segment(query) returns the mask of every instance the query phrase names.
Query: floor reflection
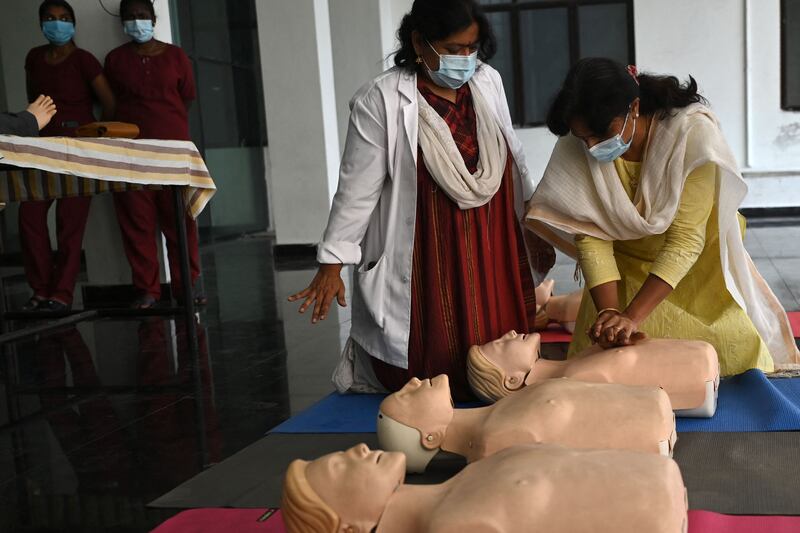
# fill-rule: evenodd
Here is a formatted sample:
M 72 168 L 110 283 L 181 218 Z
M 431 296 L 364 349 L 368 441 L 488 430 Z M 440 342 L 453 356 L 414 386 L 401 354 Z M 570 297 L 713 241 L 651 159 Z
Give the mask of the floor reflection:
M 212 246 L 203 252 L 205 283 L 211 302 L 196 324 L 200 356 L 194 361 L 187 346 L 186 324 L 178 319 L 101 320 L 83 323 L 4 346 L 0 362 L 0 531 L 145 531 L 166 519 L 172 512 L 148 509 L 145 504 L 258 439 L 270 428 L 289 417 L 292 409 L 283 321 L 278 303 L 289 289 L 279 287 L 272 259 L 272 243 L 267 239 L 246 239 Z M 301 388 L 300 402 L 314 401 L 332 389 L 327 380 L 307 380 Z M 335 361 L 338 345 L 316 344 L 305 338 L 298 358 L 302 360 L 310 349 L 320 361 L 320 347 L 325 347 L 329 361 Z M 5 283 L 9 299 L 25 294 L 25 285 Z

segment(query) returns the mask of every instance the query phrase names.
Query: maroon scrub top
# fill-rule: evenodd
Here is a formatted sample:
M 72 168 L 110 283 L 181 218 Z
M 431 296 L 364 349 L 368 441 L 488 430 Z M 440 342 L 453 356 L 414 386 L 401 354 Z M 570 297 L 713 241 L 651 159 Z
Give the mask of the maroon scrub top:
M 102 72 L 102 67 L 97 59 L 87 51 L 77 48 L 59 64 L 51 65 L 44 60 L 49 44 L 31 49 L 26 58 L 25 67 L 30 83 L 30 90 L 36 96 L 43 94 L 51 97 L 56 104 L 57 112 L 49 124 L 40 132 L 40 136 L 75 136 L 75 131 L 78 126 L 96 121 L 93 112 L 94 93 L 91 84 Z
M 139 55 L 133 43 L 127 43 L 109 52 L 105 60 L 105 72 L 117 100 L 115 120 L 137 124 L 140 130 L 139 138 L 177 140 L 189 140 L 188 112 L 186 102 L 196 99 L 196 92 L 191 62 L 181 48 L 170 44 L 158 55 L 150 56 Z

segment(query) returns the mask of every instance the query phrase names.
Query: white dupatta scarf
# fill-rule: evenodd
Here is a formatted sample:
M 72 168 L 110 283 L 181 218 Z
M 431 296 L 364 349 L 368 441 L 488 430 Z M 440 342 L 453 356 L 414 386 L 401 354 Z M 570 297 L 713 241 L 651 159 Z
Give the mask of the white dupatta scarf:
M 445 121 L 428 103 L 422 95 L 418 93 L 419 125 L 418 137 L 424 161 L 433 178 L 442 190 L 463 210 L 478 207 L 487 204 L 499 189 L 506 166 L 508 151 L 503 133 L 485 99 L 476 86 L 470 82 L 470 86 L 476 118 L 479 153 L 479 160 L 476 171 L 473 175 L 468 170 Z
M 574 235 L 588 235 L 605 240 L 632 240 L 664 233 L 671 224 L 677 211 L 686 177 L 699 166 L 711 162 L 717 166 L 717 198 L 720 254 L 726 287 L 733 298 L 747 313 L 770 351 L 776 366 L 800 363 L 800 358 L 785 311 L 756 268 L 744 246 L 736 213 L 747 192 L 747 187 L 713 113 L 702 104 L 693 104 L 654 124 L 642 166 L 640 184 L 632 203 L 626 194 L 613 163 L 600 163 L 589 154 L 582 141 L 569 134 L 556 143 L 542 180 L 532 198 L 527 216 L 530 228 L 575 258 Z

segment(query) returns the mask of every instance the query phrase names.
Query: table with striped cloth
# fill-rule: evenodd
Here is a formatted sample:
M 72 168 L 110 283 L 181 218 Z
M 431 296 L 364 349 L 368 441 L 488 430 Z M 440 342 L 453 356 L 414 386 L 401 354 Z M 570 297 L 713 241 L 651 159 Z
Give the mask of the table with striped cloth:
M 47 137 L 23 137 L 0 135 L 0 165 L 11 165 L 0 171 L 0 203 L 47 199 L 170 186 L 181 186 L 188 212 L 196 218 L 216 192 L 216 187 L 196 146 L 190 141 L 135 139 Z

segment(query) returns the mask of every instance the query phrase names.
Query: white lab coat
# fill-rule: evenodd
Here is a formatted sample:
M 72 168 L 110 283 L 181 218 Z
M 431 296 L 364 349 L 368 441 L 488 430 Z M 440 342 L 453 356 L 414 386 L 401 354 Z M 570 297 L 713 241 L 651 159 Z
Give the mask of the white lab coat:
M 351 338 L 372 356 L 395 366 L 407 368 L 410 327 L 412 259 L 416 216 L 418 130 L 417 75 L 396 67 L 383 73 L 360 89 L 350 101 L 351 114 L 337 190 L 323 239 L 319 245 L 317 258 L 320 263 L 337 263 L 358 265 L 354 273 Z M 502 129 L 515 161 L 514 176 L 515 207 L 520 221 L 523 215 L 524 203 L 533 194 L 534 184 L 528 173 L 521 144 L 514 132 L 500 74 L 488 65 L 482 63 L 472 79 L 486 99 Z

